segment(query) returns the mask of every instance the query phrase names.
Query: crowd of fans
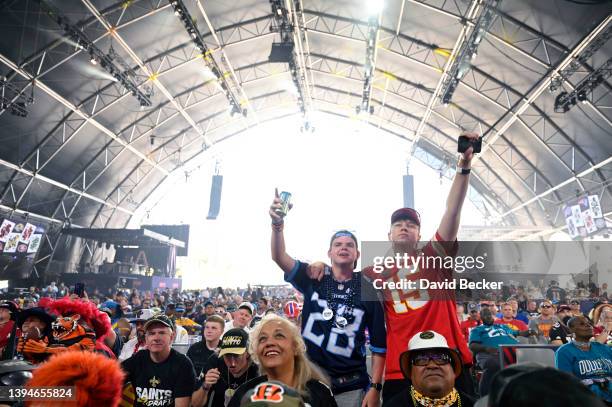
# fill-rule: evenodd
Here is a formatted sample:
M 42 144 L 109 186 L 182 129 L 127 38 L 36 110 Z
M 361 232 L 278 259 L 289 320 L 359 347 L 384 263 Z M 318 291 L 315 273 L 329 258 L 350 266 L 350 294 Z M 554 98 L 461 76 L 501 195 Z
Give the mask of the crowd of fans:
M 32 288 L 15 299 L 0 304 L 0 345 L 6 353 L 12 333 L 19 337 L 36 325 L 52 341 L 51 326 L 55 316 L 39 306 L 39 300 L 44 297 L 72 296 L 72 301 L 88 301 L 107 315 L 116 337 L 109 345 L 111 359 L 122 361 L 122 380 L 132 386 L 122 392 L 124 401 L 147 404 L 171 394 L 174 405 L 181 405 L 181 399 L 194 406 L 238 406 L 245 395 L 265 383 L 275 383 L 290 392 L 287 383 L 300 394 L 307 394 L 311 406 L 336 405 L 325 369 L 311 362 L 298 324 L 303 297 L 290 286 L 260 289 L 155 290 L 151 292 L 118 289 L 108 296 L 95 291 L 78 299 L 63 283 L 42 288 Z M 523 343 L 561 345 L 557 351 L 557 373 L 535 366 L 524 369 L 529 372 L 542 372 L 557 380 L 573 382 L 558 371 L 565 371 L 579 379 L 592 393 L 609 402 L 608 372 L 612 371 L 609 346 L 612 342 L 612 307 L 605 292 L 601 297 L 572 298 L 554 301 L 545 298 L 538 301 L 514 295 L 503 302 L 487 300 L 457 304 L 457 320 L 475 358 L 473 367 L 462 363 L 459 352 L 449 347 L 444 337 L 434 331 L 422 333 L 412 338 L 407 351 L 401 354 L 400 365 L 404 376 L 411 381 L 417 401 L 436 395 L 449 396 L 449 406 L 461 398 L 467 406 L 476 397 L 499 393 L 498 376 L 507 372 L 500 367 L 499 346 Z M 477 385 L 473 392 L 456 389 L 455 380 L 463 369 L 470 371 Z M 440 370 L 441 388 L 419 377 L 428 368 Z M 386 405 L 409 405 L 410 392 Z M 32 363 L 43 363 L 50 355 L 38 354 Z M 151 376 L 160 382 L 155 387 L 148 382 Z M 167 369 L 158 370 L 160 362 L 169 365 Z M 182 353 L 176 351 L 181 345 L 185 346 Z M 15 323 L 18 329 L 17 334 L 12 330 Z
M 40 291 L 34 287 L 15 301 L 0 302 L 0 343 L 7 366 L 33 372 L 27 386 L 75 386 L 77 405 L 211 407 L 277 406 L 385 407 L 406 406 L 466 407 L 477 406 L 612 406 L 612 307 L 607 300 L 607 287 L 585 286 L 569 293 L 553 282 L 544 290 L 541 284 L 512 285 L 483 300 L 458 303 L 455 291 L 410 289 L 401 282 L 424 280 L 440 284 L 453 277 L 453 267 L 438 262 L 355 270 L 360 255 L 358 237 L 344 229 L 330 236 L 327 262 L 302 262 L 286 252 L 284 229 L 289 205 L 277 191 L 270 207 L 271 229 L 271 256 L 291 286 L 252 289 L 184 291 L 177 290 L 85 292 L 81 284 L 71 291 L 63 284 L 51 284 Z M 393 254 L 414 259 L 420 256 L 456 257 L 461 210 L 468 189 L 473 146 L 462 153 L 440 224 L 433 237 L 420 246 L 421 217 L 413 208 L 400 208 L 391 214 L 388 236 Z M 545 365 L 516 363 L 522 343 L 555 350 L 555 359 Z M 15 383 L 17 377 L 27 379 L 27 374 L 10 376 L 0 373 L 0 383 Z M 467 132 L 465 136 L 471 144 L 479 135 Z

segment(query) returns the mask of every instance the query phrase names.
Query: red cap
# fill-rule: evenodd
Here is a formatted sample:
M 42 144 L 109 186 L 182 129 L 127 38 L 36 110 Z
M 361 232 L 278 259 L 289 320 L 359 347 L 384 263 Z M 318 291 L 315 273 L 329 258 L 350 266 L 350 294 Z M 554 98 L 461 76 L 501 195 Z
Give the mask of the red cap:
M 420 228 L 421 222 L 420 215 L 415 209 L 411 208 L 401 208 L 392 213 L 391 219 L 391 224 L 392 224 L 400 220 L 408 219 L 414 221 Z

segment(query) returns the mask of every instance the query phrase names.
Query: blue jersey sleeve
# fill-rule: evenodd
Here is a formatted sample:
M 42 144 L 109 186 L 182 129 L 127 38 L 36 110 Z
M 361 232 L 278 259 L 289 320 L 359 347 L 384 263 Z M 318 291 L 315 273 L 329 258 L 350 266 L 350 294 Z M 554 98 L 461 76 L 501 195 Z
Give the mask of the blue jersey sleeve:
M 284 276 L 285 281 L 291 284 L 295 288 L 303 294 L 308 294 L 312 291 L 313 281 L 308 277 L 307 273 L 308 263 L 304 263 L 299 261 L 300 260 L 295 260 L 295 264 L 292 270 Z
M 362 278 L 362 301 L 365 305 L 367 310 L 366 319 L 366 326 L 367 326 L 370 338 L 370 351 L 377 353 L 386 353 L 386 331 L 384 310 L 380 301 L 378 301 L 372 285 Z M 366 295 L 365 291 L 369 291 Z

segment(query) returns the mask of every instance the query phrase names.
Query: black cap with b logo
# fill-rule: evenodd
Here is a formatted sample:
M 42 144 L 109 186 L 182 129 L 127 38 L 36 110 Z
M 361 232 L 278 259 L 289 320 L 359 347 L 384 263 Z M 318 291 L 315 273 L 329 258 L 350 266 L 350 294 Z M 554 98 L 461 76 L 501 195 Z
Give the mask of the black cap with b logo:
M 238 328 L 234 328 L 227 331 L 223 336 L 221 340 L 219 356 L 221 357 L 224 355 L 229 354 L 242 355 L 246 350 L 248 346 L 248 333 L 242 329 Z

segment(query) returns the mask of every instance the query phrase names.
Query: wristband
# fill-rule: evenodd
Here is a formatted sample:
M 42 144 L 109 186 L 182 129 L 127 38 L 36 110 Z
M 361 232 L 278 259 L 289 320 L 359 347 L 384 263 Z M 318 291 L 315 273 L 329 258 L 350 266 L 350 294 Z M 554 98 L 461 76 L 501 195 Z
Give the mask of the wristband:
M 464 175 L 466 175 L 470 174 L 471 170 L 471 168 L 467 168 L 457 167 L 457 174 Z
M 379 392 L 382 391 L 383 387 L 384 386 L 380 383 L 370 383 L 370 388 L 372 388 Z

